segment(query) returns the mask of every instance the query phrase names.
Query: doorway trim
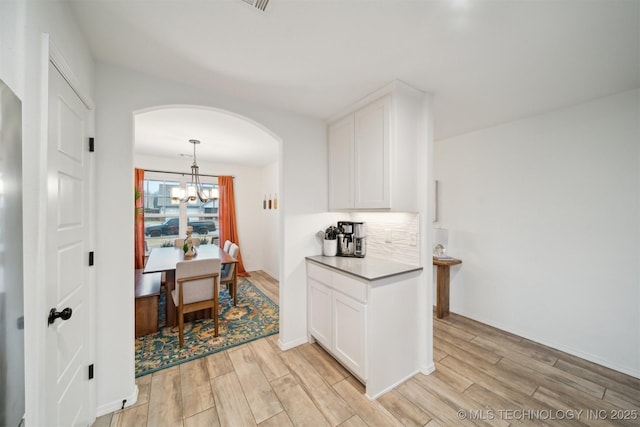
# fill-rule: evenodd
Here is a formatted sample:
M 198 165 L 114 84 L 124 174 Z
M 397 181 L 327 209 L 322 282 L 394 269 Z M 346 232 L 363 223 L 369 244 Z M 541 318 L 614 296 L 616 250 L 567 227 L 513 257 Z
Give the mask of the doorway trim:
M 136 115 L 166 109 L 175 108 L 199 110 L 209 111 L 215 113 L 231 116 L 259 129 L 269 135 L 277 144 L 277 150 L 278 186 L 277 192 L 280 196 L 277 221 L 278 225 L 276 248 L 278 256 L 277 265 L 278 263 L 278 278 L 279 283 L 283 283 L 284 279 L 283 275 L 284 269 L 284 215 L 286 204 L 286 198 L 283 198 L 284 194 L 283 181 L 284 148 L 283 139 L 268 127 L 248 116 L 223 108 L 200 104 L 180 103 L 174 104 L 160 104 L 135 110 L 132 111 L 131 121 L 132 125 L 132 147 L 135 152 Z M 281 313 L 283 308 L 283 293 L 280 291 L 278 303 Z M 282 321 L 282 315 L 279 320 Z M 282 324 L 279 329 L 282 330 Z
M 91 111 L 95 110 L 95 105 L 93 101 L 81 84 L 79 80 L 60 51 L 46 33 L 45 35 L 48 41 L 49 56 L 49 60 L 60 73 L 72 89 L 79 97 L 85 106 Z

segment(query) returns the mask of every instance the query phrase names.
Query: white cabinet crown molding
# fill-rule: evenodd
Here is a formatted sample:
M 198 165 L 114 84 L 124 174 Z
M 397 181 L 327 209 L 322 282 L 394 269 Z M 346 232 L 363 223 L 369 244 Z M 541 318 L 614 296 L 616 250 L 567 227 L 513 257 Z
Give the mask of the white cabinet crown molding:
M 325 120 L 325 124 L 330 124 L 364 107 L 374 101 L 386 95 L 394 93 L 404 93 L 422 97 L 427 93 L 401 80 L 395 80 L 379 89 L 378 89 L 356 101 L 348 107 L 338 113 L 331 116 Z

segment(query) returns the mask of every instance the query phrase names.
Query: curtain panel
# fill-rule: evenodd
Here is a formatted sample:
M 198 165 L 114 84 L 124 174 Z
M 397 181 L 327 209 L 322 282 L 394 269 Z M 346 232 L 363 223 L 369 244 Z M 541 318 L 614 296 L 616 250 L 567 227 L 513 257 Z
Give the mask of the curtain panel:
M 239 242 L 236 218 L 234 190 L 233 177 L 229 176 L 218 176 L 219 196 L 219 243 L 222 248 L 225 241 L 228 240 L 236 244 L 240 247 L 240 251 L 238 255 L 238 266 L 237 274 L 240 276 L 251 276 L 245 270 L 242 259 L 242 246 Z
M 145 247 L 144 224 L 144 170 L 135 168 L 134 176 L 135 218 L 135 247 L 134 256 L 136 269 L 144 268 L 145 258 Z

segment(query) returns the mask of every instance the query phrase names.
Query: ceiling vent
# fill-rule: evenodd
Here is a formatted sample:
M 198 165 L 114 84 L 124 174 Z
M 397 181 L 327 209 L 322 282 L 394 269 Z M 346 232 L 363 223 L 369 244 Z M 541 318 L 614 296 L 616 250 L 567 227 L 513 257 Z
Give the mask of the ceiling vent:
M 269 2 L 269 0 L 240 0 L 264 12 Z

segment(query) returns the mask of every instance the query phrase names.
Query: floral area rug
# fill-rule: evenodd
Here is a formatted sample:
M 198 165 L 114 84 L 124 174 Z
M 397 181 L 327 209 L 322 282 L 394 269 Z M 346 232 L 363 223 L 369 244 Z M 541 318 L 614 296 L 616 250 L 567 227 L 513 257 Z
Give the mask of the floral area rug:
M 135 340 L 135 376 L 138 377 L 245 343 L 279 332 L 279 307 L 267 297 L 246 278 L 238 277 L 238 303 L 235 307 L 226 289 L 220 292 L 220 312 L 219 337 L 214 337 L 214 319 L 204 319 L 185 323 L 184 347 L 179 347 L 178 327 L 161 327 L 157 333 L 146 335 Z

